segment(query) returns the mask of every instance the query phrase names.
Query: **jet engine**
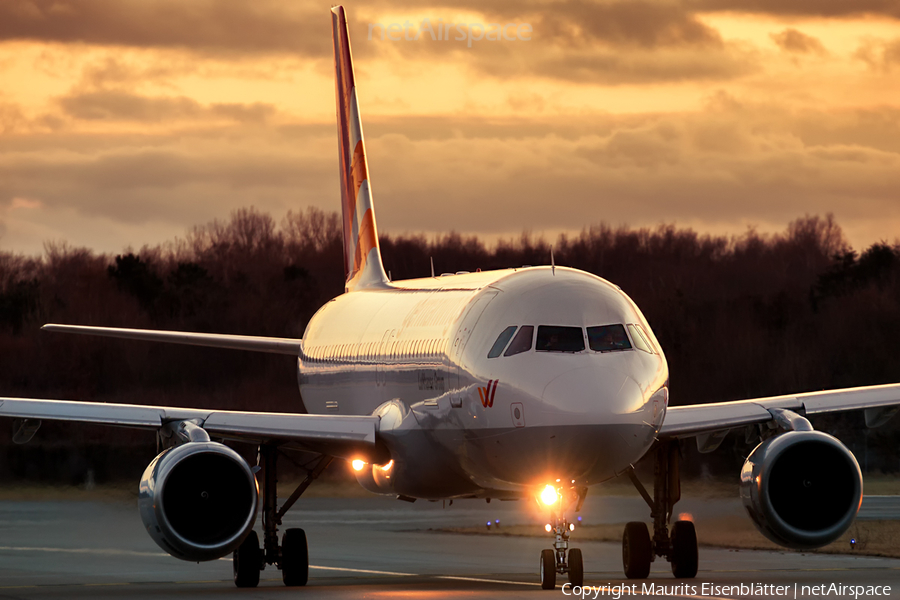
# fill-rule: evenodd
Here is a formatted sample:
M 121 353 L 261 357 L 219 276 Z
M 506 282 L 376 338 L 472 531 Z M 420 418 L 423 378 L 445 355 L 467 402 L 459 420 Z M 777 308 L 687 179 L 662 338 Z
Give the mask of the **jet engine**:
M 741 474 L 741 498 L 752 520 L 761 533 L 771 540 L 783 546 L 795 549 L 811 549 L 821 547 L 838 539 L 851 525 L 859 509 L 862 496 L 862 474 L 854 455 L 836 438 L 819 431 L 790 431 L 761 443 L 752 452 L 743 466 Z
M 149 534 L 158 545 L 174 557 L 191 561 L 213 560 L 231 553 L 243 540 L 253 527 L 257 513 L 258 486 L 254 475 L 243 458 L 233 450 L 219 443 L 205 441 L 186 443 L 163 451 L 146 468 L 140 484 L 139 507 L 142 520 Z
M 360 460 L 361 465 L 354 465 L 354 474 L 359 484 L 365 489 L 376 494 L 396 494 L 392 481 L 393 459 L 386 464 L 382 465 L 370 464 L 364 463 Z

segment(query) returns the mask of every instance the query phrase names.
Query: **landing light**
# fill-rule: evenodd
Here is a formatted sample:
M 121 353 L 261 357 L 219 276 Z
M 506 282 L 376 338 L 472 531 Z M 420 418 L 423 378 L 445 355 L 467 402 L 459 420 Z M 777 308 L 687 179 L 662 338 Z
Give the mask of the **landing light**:
M 540 495 L 540 497 L 543 503 L 549 506 L 557 502 L 559 498 L 558 494 L 556 490 L 553 486 L 548 484 L 543 490 Z
M 351 462 L 351 465 L 354 471 L 358 472 L 364 469 L 366 465 L 365 461 L 364 461 L 360 459 L 356 459 Z
M 569 525 L 569 529 L 570 531 L 574 531 L 575 527 L 575 525 L 574 523 L 570 523 Z
M 552 529 L 551 525 L 549 523 L 545 525 L 545 531 L 549 533 Z

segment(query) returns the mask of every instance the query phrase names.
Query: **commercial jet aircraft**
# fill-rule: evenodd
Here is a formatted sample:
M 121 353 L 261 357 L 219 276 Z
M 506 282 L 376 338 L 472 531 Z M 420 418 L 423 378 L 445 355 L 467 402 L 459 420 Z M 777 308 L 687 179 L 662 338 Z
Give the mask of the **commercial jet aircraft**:
M 551 547 L 540 554 L 540 577 L 543 588 L 553 589 L 560 574 L 577 586 L 583 583 L 583 553 L 569 546 L 573 514 L 580 509 L 590 486 L 623 475 L 630 478 L 651 510 L 652 534 L 644 522 L 627 523 L 623 537 L 623 566 L 627 578 L 645 578 L 656 556 L 669 560 L 675 578 L 694 578 L 698 569 L 697 538 L 691 521 L 670 521 L 679 496 L 679 439 L 694 438 L 701 452 L 714 451 L 731 429 L 760 442 L 741 469 L 741 495 L 751 519 L 766 537 L 788 548 L 809 549 L 834 541 L 852 524 L 862 497 L 862 475 L 853 454 L 835 437 L 813 430 L 806 416 L 834 411 L 864 409 L 868 427 L 882 425 L 899 410 L 900 385 L 884 385 L 690 406 L 669 407 L 668 370 L 664 352 L 639 308 L 618 286 L 592 274 L 554 265 L 390 281 L 381 260 L 345 12 L 332 8 L 346 289 L 312 316 L 302 339 L 275 338 L 45 324 L 44 330 L 285 354 L 297 357 L 300 398 L 295 415 L 0 397 L 0 416 L 14 417 L 14 442 L 28 442 L 44 418 L 156 430 L 165 448 L 147 467 L 140 482 L 139 510 L 149 535 L 170 555 L 188 561 L 214 560 L 232 553 L 236 586 L 255 586 L 266 564 L 280 568 L 286 586 L 307 584 L 309 547 L 303 529 L 287 529 L 278 543 L 278 527 L 286 511 L 334 458 L 351 461 L 359 483 L 368 490 L 404 499 L 535 499 L 549 510 Z M 281 452 L 295 448 L 321 456 L 303 482 L 279 508 L 276 496 L 276 461 Z M 260 463 L 252 469 L 234 450 L 213 439 L 257 444 Z M 655 465 L 652 492 L 646 490 L 631 466 L 649 453 Z M 263 546 L 253 528 L 261 503 Z

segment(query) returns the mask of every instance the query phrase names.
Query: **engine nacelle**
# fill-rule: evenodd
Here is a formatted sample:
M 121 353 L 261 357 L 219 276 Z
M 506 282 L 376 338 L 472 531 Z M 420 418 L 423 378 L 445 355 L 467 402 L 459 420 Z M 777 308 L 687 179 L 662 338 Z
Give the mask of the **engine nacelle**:
M 361 470 L 353 472 L 359 484 L 365 489 L 376 494 L 382 494 L 393 495 L 397 493 L 394 489 L 392 481 L 393 460 L 384 465 L 366 464 Z
M 765 441 L 756 447 L 746 461 L 741 471 L 741 498 L 752 520 L 761 533 L 774 542 L 793 549 L 811 549 L 821 547 L 838 539 L 851 525 L 859 509 L 862 496 L 862 474 L 854 455 L 836 438 L 819 431 L 791 431 Z
M 254 475 L 243 458 L 230 448 L 216 442 L 190 442 L 166 450 L 157 456 L 146 468 L 140 484 L 139 507 L 142 520 L 149 534 L 160 547 L 176 558 L 192 561 L 214 560 L 229 554 L 238 546 L 253 527 L 257 513 L 258 486 Z

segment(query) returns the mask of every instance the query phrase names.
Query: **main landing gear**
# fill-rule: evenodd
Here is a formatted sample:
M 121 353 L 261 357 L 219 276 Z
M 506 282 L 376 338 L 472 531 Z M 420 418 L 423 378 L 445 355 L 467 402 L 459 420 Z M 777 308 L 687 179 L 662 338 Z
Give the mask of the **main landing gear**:
M 303 529 L 293 528 L 285 530 L 279 546 L 277 530 L 285 514 L 308 487 L 325 469 L 333 461 L 331 457 L 322 455 L 308 471 L 306 478 L 295 490 L 279 510 L 277 506 L 277 481 L 276 464 L 279 451 L 275 445 L 260 445 L 259 450 L 259 461 L 262 467 L 263 481 L 262 491 L 263 501 L 262 517 L 264 537 L 262 550 L 256 532 L 252 531 L 233 554 L 234 583 L 238 587 L 257 587 L 261 572 L 267 564 L 274 565 L 282 571 L 283 582 L 287 586 L 302 586 L 307 583 L 309 566 L 307 538 Z
M 623 564 L 626 577 L 630 579 L 641 579 L 648 577 L 651 562 L 658 556 L 666 558 L 671 564 L 673 575 L 678 578 L 694 578 L 698 569 L 698 546 L 694 524 L 688 520 L 676 521 L 672 526 L 670 535 L 668 529 L 674 506 L 680 498 L 679 453 L 677 442 L 661 442 L 655 447 L 654 498 L 650 496 L 637 477 L 632 467 L 627 474 L 641 495 L 650 507 L 654 532 L 651 540 L 646 523 L 640 522 L 630 522 L 626 526 L 623 538 Z
M 583 562 L 581 549 L 569 549 L 569 537 L 575 526 L 567 520 L 566 511 L 572 503 L 576 503 L 574 512 L 580 511 L 588 488 L 556 487 L 548 485 L 541 494 L 540 500 L 551 509 L 551 522 L 545 526 L 546 531 L 555 535 L 554 549 L 546 549 L 541 552 L 540 569 L 541 585 L 543 589 L 555 589 L 557 574 L 568 574 L 569 582 L 574 586 L 583 586 Z

